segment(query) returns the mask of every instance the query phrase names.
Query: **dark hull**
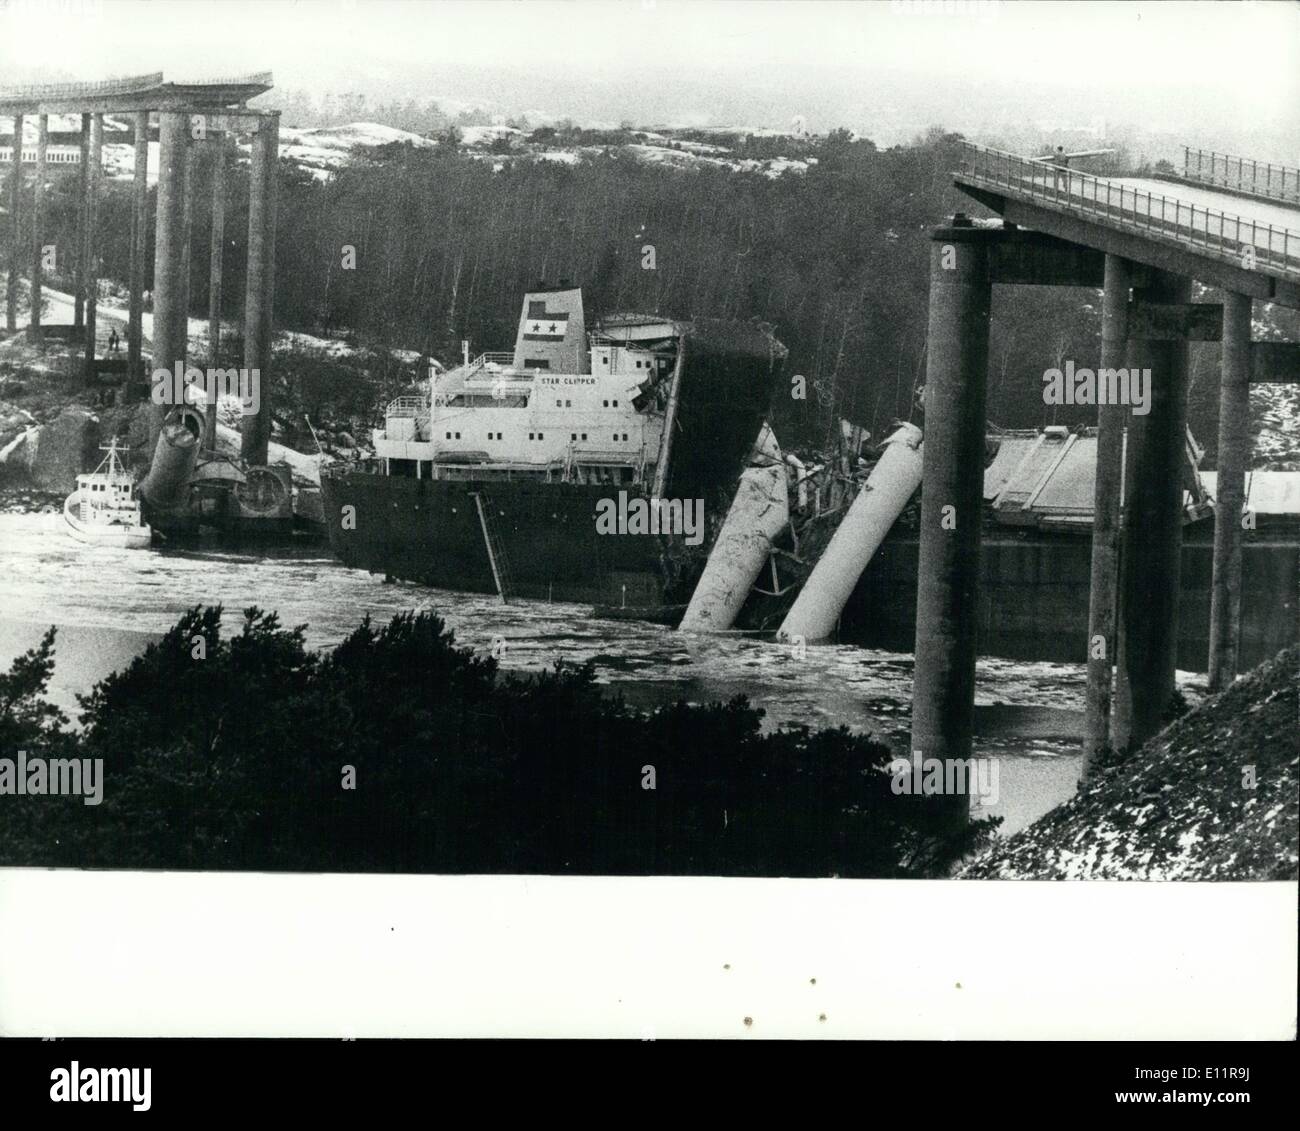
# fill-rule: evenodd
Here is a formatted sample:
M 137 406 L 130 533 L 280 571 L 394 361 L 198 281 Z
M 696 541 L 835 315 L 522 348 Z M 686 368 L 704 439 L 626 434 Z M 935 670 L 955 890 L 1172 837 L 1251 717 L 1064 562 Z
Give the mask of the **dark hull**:
M 978 653 L 1018 660 L 1081 663 L 1086 658 L 1092 540 L 1087 535 L 1038 533 L 1021 536 L 986 532 L 980 555 L 981 576 L 977 625 Z M 1300 640 L 1300 538 L 1293 532 L 1250 537 L 1243 546 L 1240 663 L 1244 671 Z M 861 577 L 842 614 L 840 642 L 911 653 L 914 647 L 919 548 L 915 534 L 896 532 L 885 541 Z M 1177 663 L 1181 670 L 1205 672 L 1208 662 L 1212 562 L 1211 523 L 1202 523 L 1199 532 L 1185 531 L 1181 562 Z
M 497 588 L 474 493 L 480 491 L 510 597 L 634 606 L 662 603 L 676 581 L 666 535 L 597 533 L 596 502 L 617 493 L 608 486 L 510 481 L 429 480 L 353 472 L 322 477 L 322 515 L 332 549 L 346 565 L 449 590 L 495 593 Z M 355 529 L 348 528 L 344 508 L 354 506 Z

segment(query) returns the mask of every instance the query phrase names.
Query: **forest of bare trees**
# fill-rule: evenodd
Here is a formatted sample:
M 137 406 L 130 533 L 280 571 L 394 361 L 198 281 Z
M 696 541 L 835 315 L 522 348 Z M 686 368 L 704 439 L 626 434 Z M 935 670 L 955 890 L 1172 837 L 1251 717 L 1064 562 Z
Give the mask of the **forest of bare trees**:
M 510 348 L 521 294 L 539 281 L 570 280 L 585 287 L 588 316 L 629 308 L 678 317 L 718 317 L 769 322 L 790 351 L 789 372 L 807 377 L 808 398 L 777 403 L 775 421 L 792 440 L 816 443 L 839 415 L 861 423 L 880 436 L 894 419 L 917 419 L 916 390 L 925 380 L 929 229 L 956 210 L 979 211 L 950 184 L 960 137 L 934 130 L 911 145 L 882 150 L 841 130 L 817 139 L 789 139 L 813 165 L 777 176 L 706 165 L 681 169 L 646 163 L 621 146 L 608 145 L 572 164 L 525 157 L 502 160 L 464 150 L 451 130 L 438 147 L 383 146 L 326 181 L 281 161 L 275 319 L 283 329 L 350 331 L 365 344 L 418 350 L 448 361 L 459 357 L 462 338 L 476 350 Z M 1042 372 L 1064 357 L 1095 360 L 1099 341 L 1098 293 L 1071 288 L 1019 288 L 1015 302 L 1002 301 L 991 328 L 988 412 L 993 425 L 1010 428 L 1089 423 L 1088 408 L 1051 408 L 1042 402 Z M 247 172 L 241 167 L 228 174 L 224 309 L 235 320 L 242 309 Z M 104 207 L 104 275 L 125 280 L 129 253 L 129 189 L 112 183 Z M 1213 449 L 1217 412 L 1213 381 L 1194 387 L 1190 422 L 1201 441 Z M 72 180 L 56 184 L 47 222 L 71 244 Z M 190 309 L 200 315 L 207 309 L 207 255 L 194 255 Z M 208 247 L 207 209 L 196 209 L 194 247 Z M 207 169 L 200 165 L 197 200 L 208 196 Z

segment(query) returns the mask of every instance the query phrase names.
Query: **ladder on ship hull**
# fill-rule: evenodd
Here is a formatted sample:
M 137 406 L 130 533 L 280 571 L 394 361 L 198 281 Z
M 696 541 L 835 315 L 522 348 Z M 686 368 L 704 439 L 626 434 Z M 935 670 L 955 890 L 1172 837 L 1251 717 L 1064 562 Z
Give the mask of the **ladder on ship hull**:
M 504 549 L 493 528 L 488 509 L 481 492 L 469 492 L 475 501 L 486 548 L 495 584 L 502 604 L 508 604 L 510 585 Z

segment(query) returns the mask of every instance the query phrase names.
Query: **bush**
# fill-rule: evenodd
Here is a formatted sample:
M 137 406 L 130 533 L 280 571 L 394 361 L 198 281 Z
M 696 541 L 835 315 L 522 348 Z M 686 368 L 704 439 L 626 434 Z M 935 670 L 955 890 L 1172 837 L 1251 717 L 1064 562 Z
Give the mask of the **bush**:
M 92 807 L 75 798 L 6 798 L 0 809 L 0 865 L 349 871 L 898 876 L 938 875 L 987 837 L 989 821 L 945 833 L 924 801 L 891 793 L 888 748 L 844 729 L 760 731 L 762 714 L 742 698 L 700 706 L 679 702 L 646 715 L 601 692 L 588 665 L 532 676 L 502 675 L 494 661 L 458 646 L 435 614 L 401 614 L 379 629 L 366 620 L 331 653 L 308 651 L 301 628 L 283 629 L 275 615 L 247 608 L 238 633 L 223 637 L 221 608 L 195 608 L 138 658 L 82 697 L 81 732 L 69 733 L 42 698 L 52 665 L 53 632 L 0 682 L 0 758 L 23 746 L 104 760 L 104 800 Z

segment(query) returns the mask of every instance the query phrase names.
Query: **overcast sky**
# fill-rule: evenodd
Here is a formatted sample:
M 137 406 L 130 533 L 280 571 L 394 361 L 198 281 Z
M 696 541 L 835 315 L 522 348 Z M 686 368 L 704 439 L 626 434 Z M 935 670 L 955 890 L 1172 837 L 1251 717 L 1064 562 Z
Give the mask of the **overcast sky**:
M 841 124 L 868 133 L 882 120 L 954 127 L 1027 115 L 1123 118 L 1168 131 L 1236 125 L 1279 138 L 1292 152 L 1268 154 L 1275 160 L 1300 164 L 1300 5 L 1288 2 L 1052 3 L 811 0 L 474 0 L 468 3 L 419 0 L 0 0 L 0 78 L 94 77 L 162 70 L 170 77 L 272 70 L 278 87 L 479 104 L 506 114 L 535 110 L 587 120 L 787 126 L 795 114 L 819 131 Z M 37 43 L 48 66 L 30 54 Z

